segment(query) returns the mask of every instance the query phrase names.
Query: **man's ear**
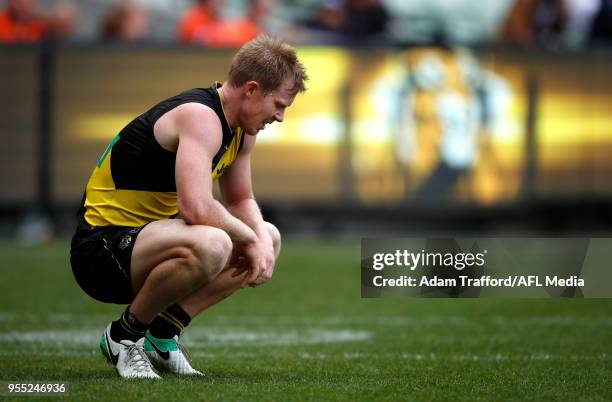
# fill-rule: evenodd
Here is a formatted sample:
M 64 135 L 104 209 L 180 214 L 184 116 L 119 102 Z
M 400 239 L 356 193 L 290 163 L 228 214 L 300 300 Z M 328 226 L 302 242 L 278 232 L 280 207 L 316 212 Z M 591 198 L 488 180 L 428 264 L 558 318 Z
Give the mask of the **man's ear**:
M 257 91 L 261 89 L 261 85 L 256 81 L 250 80 L 252 81 L 247 81 L 245 84 L 246 92 L 246 96 L 249 97 L 254 95 Z

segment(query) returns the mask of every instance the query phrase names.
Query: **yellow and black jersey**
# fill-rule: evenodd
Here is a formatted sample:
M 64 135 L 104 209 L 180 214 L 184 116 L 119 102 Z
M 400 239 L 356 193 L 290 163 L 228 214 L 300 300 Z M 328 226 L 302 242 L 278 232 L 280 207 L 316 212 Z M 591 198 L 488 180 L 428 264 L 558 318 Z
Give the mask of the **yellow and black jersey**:
M 189 103 L 201 103 L 213 109 L 221 121 L 223 137 L 222 143 L 212 162 L 212 177 L 215 181 L 235 159 L 243 144 L 243 131 L 239 128 L 232 130 L 227 121 L 220 96 L 217 89 L 221 84 L 217 83 L 209 88 L 198 88 L 189 90 L 161 102 L 129 123 L 111 142 L 95 167 L 87 185 L 81 210 L 86 223 L 91 226 L 141 226 L 152 221 L 170 218 L 178 213 L 175 174 L 176 154 L 161 147 L 154 137 L 153 128 L 157 120 L 167 112 L 182 104 Z

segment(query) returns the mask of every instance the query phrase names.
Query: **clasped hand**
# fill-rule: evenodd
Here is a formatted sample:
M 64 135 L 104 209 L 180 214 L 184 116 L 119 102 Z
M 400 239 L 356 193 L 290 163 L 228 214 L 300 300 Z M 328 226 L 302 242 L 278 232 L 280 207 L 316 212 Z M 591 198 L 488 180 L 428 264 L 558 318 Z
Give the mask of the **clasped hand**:
M 269 280 L 272 276 L 275 264 L 275 255 L 272 241 L 268 239 L 259 239 L 256 243 L 246 244 L 234 243 L 233 253 L 228 267 L 235 269 L 231 277 L 235 277 L 247 272 L 241 283 L 241 289 L 246 286 L 255 287 L 260 285 Z

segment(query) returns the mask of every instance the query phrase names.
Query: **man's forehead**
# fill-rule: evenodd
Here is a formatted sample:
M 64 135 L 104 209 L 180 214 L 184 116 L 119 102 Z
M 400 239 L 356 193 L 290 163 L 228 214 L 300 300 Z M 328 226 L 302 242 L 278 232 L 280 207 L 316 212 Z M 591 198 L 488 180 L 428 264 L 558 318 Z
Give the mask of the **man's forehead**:
M 289 91 L 281 95 L 276 98 L 276 101 L 280 103 L 284 106 L 286 107 L 290 106 L 293 102 L 296 96 L 296 91 Z
M 293 96 L 297 93 L 297 89 L 294 80 L 288 77 L 283 80 L 283 81 L 278 89 L 278 91 L 288 95 Z
M 290 105 L 293 101 L 296 95 L 297 95 L 297 91 L 294 87 L 293 82 L 289 80 L 285 80 L 278 89 L 269 93 L 269 94 L 273 96 L 275 100 L 281 101 L 283 104 Z

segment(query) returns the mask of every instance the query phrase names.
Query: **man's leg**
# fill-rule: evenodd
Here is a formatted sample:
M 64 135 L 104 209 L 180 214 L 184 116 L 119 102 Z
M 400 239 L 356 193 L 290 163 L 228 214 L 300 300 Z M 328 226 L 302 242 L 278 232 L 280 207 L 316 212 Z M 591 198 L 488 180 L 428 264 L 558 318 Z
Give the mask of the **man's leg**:
M 131 279 L 135 297 L 129 309 L 143 324 L 148 324 L 164 309 L 215 279 L 226 265 L 231 254 L 232 246 L 231 240 L 225 232 L 213 227 L 197 225 L 187 225 L 180 218 L 149 223 L 141 232 L 137 238 L 132 254 Z
M 214 280 L 200 288 L 188 296 L 184 298 L 178 303 L 185 312 L 192 318 L 213 305 L 233 294 L 236 290 L 240 289 L 240 285 L 243 279 L 243 275 L 232 277 L 234 271 L 230 266 L 217 276 Z M 278 258 L 281 246 L 281 235 L 277 228 L 269 222 L 265 222 L 267 228 L 272 238 L 274 247 L 275 257 Z
M 229 296 L 239 289 L 243 278 L 246 273 L 238 276 L 234 276 L 235 268 L 227 265 L 225 268 L 214 280 L 198 289 L 177 303 L 169 307 L 163 311 L 155 318 L 147 336 L 151 338 L 149 342 L 155 342 L 156 339 L 167 339 L 178 338 L 193 317 Z M 272 223 L 265 222 L 273 242 L 275 256 L 278 257 L 281 245 L 281 238 L 280 233 Z
M 240 287 L 244 274 L 234 277 L 234 267 L 226 266 L 224 270 L 213 280 L 195 291 L 176 304 L 169 307 L 158 315 L 155 319 L 150 329 L 151 334 L 156 338 L 167 339 L 172 338 L 179 335 L 196 315 L 234 293 Z M 275 256 L 278 257 L 281 245 L 281 238 L 280 233 L 276 227 L 270 223 L 266 222 L 267 227 L 273 241 Z
M 234 268 L 227 265 L 224 270 L 214 279 L 190 294 L 179 302 L 167 308 L 156 317 L 146 335 L 144 346 L 145 352 L 155 367 L 161 370 L 183 375 L 197 375 L 201 373 L 193 369 L 188 359 L 179 346 L 179 338 L 181 333 L 190 322 L 192 317 L 229 296 L 239 288 L 244 274 L 233 278 Z M 274 244 L 275 256 L 279 256 L 281 240 L 279 232 L 272 224 L 266 223 Z
M 144 337 L 149 325 L 157 315 L 169 306 L 216 278 L 228 262 L 232 248 L 231 238 L 220 229 L 198 225 L 189 226 L 179 219 L 152 222 L 141 230 L 136 239 L 131 256 L 131 284 L 135 298 L 118 320 L 112 322 L 107 328 L 101 340 L 101 347 L 104 354 L 115 366 L 122 377 L 136 377 L 156 378 L 158 376 L 150 370 L 150 364 L 139 340 Z M 201 375 L 187 363 L 181 365 L 182 374 Z
M 192 317 L 227 297 L 240 288 L 241 281 L 244 275 L 233 277 L 234 268 L 224 265 L 225 269 L 212 280 L 190 294 L 179 302 L 168 307 L 157 315 L 146 334 L 144 345 L 145 352 L 155 367 L 161 370 L 184 375 L 200 375 L 199 371 L 193 369 L 190 363 L 179 346 L 178 340 L 181 333 L 190 322 Z M 273 225 L 265 222 L 273 241 L 275 256 L 279 256 L 281 240 L 279 231 Z

